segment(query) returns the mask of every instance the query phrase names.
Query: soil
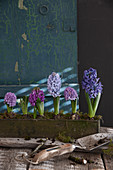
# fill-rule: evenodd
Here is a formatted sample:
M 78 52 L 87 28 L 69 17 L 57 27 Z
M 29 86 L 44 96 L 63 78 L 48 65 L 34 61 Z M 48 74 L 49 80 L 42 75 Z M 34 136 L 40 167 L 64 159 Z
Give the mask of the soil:
M 37 114 L 37 115 L 36 119 L 46 119 L 44 120 L 49 119 L 67 119 L 80 120 L 84 120 L 82 119 L 87 120 L 98 120 L 102 119 L 102 116 L 98 115 L 94 116 L 96 117 L 90 118 L 87 113 L 82 114 L 84 113 L 78 111 L 78 112 L 75 113 L 77 114 L 68 113 L 64 114 L 62 110 L 61 110 L 59 114 L 58 115 L 54 115 L 54 112 L 50 112 L 46 111 L 44 114 L 44 116 L 41 116 Z M 7 112 L 3 112 L 5 113 L 0 113 L 0 119 L 33 119 L 33 113 L 31 113 L 27 112 L 29 113 L 25 115 L 23 114 L 18 114 L 13 112 L 9 113 Z

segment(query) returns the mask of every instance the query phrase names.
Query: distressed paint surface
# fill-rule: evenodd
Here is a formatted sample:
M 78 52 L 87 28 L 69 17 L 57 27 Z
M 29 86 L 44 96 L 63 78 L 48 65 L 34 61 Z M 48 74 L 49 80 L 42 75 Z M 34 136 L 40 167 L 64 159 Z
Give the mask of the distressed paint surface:
M 54 0 L 56 1 L 48 0 L 11 0 L 1 0 L 0 3 L 0 97 L 3 97 L 6 91 L 14 91 L 17 95 L 22 96 L 24 90 L 23 85 L 27 89 L 25 94 L 29 94 L 29 92 L 33 87 L 33 86 L 38 84 L 41 88 L 43 87 L 45 93 L 47 94 L 47 90 L 46 85 L 48 76 L 52 71 L 59 72 L 62 78 L 62 85 L 61 93 L 63 94 L 64 87 L 67 87 L 70 83 L 78 91 L 77 68 L 77 10 L 77 0 L 71 0 L 71 2 L 67 0 Z M 45 103 L 47 108 L 52 109 L 52 107 L 50 108 L 51 99 Z M 65 107 L 64 99 L 62 99 L 61 104 L 61 108 Z M 2 102 L 0 102 L 2 107 L 1 110 L 3 110 L 4 106 Z M 15 92 L 15 88 L 11 87 L 15 85 L 17 90 Z M 17 94 L 20 89 L 21 93 Z

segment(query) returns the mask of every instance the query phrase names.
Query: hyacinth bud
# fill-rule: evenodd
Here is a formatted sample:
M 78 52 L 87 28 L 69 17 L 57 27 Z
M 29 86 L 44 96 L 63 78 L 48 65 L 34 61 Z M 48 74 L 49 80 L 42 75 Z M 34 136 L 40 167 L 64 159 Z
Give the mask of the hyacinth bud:
M 7 110 L 9 114 L 10 113 L 15 105 L 16 105 L 16 101 L 17 99 L 15 94 L 10 92 L 7 92 L 4 98 L 4 101 L 7 106 Z
M 64 96 L 66 101 L 69 100 L 71 100 L 72 113 L 74 113 L 72 114 L 76 113 L 76 109 L 77 103 L 78 94 L 77 94 L 76 90 L 70 87 L 67 87 L 64 92 Z
M 52 72 L 51 76 L 50 74 L 47 82 L 47 88 L 50 94 L 55 98 L 59 96 L 60 96 L 61 81 L 61 79 L 58 73 Z

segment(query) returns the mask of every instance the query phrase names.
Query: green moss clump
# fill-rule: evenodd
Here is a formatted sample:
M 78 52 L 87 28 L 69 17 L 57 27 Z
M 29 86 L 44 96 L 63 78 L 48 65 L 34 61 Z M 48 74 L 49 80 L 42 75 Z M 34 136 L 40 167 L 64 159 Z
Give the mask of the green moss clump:
M 54 112 L 50 112 L 46 111 L 44 114 L 45 118 L 48 119 L 53 119 L 54 117 Z
M 110 156 L 111 158 L 113 155 L 113 141 L 111 140 L 108 146 L 108 149 L 103 149 L 103 153 Z
M 69 136 L 67 136 L 66 137 L 65 132 L 61 132 L 63 133 L 59 133 L 59 135 L 55 138 L 58 140 L 65 143 L 69 143 L 72 142 L 73 139 Z
M 72 117 L 70 113 L 67 113 L 63 115 L 63 118 L 66 119 L 71 119 Z
M 32 138 L 29 136 L 27 136 L 23 139 L 26 140 L 30 140 Z
M 76 113 L 76 118 L 78 115 L 79 119 L 86 120 L 98 120 L 102 119 L 102 116 L 100 115 L 95 115 L 94 117 L 90 118 L 88 114 L 86 113 L 83 114 L 82 112 L 78 111 Z
M 55 113 L 53 112 L 45 111 L 44 116 L 38 115 L 37 114 L 35 119 L 42 119 L 40 120 L 47 119 L 66 119 L 70 120 L 68 119 L 73 120 L 71 119 L 76 120 L 98 120 L 102 119 L 102 116 L 98 115 L 96 115 L 92 118 L 91 119 L 87 113 L 83 113 L 85 114 L 81 113 L 83 112 L 77 111 L 75 114 L 69 113 L 64 114 L 64 111 L 62 110 L 61 109 L 58 115 L 53 114 Z M 7 112 L 3 113 L 0 113 L 0 119 L 34 119 L 33 113 L 28 112 L 27 114 L 19 114 L 12 112 L 8 113 Z

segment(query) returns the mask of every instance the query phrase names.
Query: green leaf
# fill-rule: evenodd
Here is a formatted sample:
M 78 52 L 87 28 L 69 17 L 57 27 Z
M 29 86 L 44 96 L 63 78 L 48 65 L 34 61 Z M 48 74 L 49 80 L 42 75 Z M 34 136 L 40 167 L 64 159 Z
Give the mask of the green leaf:
M 44 114 L 44 102 L 39 102 L 41 103 L 37 103 L 37 109 L 40 115 L 43 116 Z
M 85 92 L 86 99 L 88 106 L 88 114 L 90 118 L 93 117 L 94 117 L 94 113 L 91 101 L 90 97 L 89 99 L 89 94 Z
M 20 99 L 20 103 L 19 104 L 22 110 L 23 114 L 27 114 L 28 108 L 28 101 L 29 97 L 28 96 L 24 96 Z
M 9 107 L 8 103 L 7 105 L 6 103 L 7 107 L 7 111 L 8 113 L 12 112 L 13 108 L 14 107 Z
M 36 104 L 41 103 L 41 99 L 39 98 L 37 98 Z
M 93 107 L 94 112 L 95 114 L 98 107 L 99 101 L 100 101 L 101 93 L 99 92 L 94 102 Z
M 33 118 L 36 119 L 37 115 L 37 110 L 35 106 L 34 109 Z

